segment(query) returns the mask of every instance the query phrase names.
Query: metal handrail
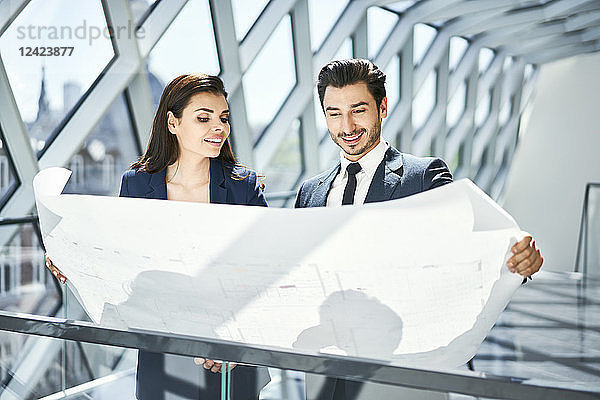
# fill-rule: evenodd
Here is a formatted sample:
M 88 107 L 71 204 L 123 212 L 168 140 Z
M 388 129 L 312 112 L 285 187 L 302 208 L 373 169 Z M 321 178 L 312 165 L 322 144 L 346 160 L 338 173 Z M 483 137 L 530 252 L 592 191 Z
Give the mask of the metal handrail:
M 277 347 L 245 344 L 216 339 L 137 329 L 123 330 L 95 325 L 90 323 L 50 317 L 11 313 L 0 311 L 0 324 L 2 330 L 120 347 L 136 348 L 149 351 L 192 356 L 200 354 L 213 359 L 224 359 L 242 363 L 315 373 L 333 377 L 445 392 L 460 393 L 478 396 L 529 400 L 533 398 L 556 399 L 597 399 L 599 393 L 596 389 L 579 386 L 572 389 L 567 388 L 559 382 L 550 386 L 538 386 L 519 379 L 515 380 L 504 376 L 496 376 L 483 373 L 426 370 L 388 364 L 374 360 L 328 354 L 301 354 Z

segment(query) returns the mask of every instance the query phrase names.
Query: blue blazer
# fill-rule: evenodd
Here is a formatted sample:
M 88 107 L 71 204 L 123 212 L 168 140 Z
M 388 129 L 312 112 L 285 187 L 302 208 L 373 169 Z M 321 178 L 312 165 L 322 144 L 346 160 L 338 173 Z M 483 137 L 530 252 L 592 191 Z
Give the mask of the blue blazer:
M 379 165 L 372 180 L 365 199 L 365 203 L 371 203 L 402 198 L 407 196 L 425 191 L 452 182 L 452 175 L 444 162 L 440 158 L 418 157 L 400 152 L 391 145 L 386 152 L 382 161 Z M 336 166 L 314 177 L 303 182 L 297 195 L 295 208 L 318 207 L 326 206 L 327 198 L 333 181 L 339 172 L 341 164 L 339 161 Z
M 138 400 L 190 399 L 220 399 L 221 374 L 208 371 L 201 366 L 194 365 L 192 357 L 156 353 L 139 350 L 136 379 L 136 396 Z M 267 206 L 264 195 L 257 181 L 256 173 L 248 169 L 223 162 L 219 159 L 210 159 L 210 203 Z M 128 170 L 123 174 L 119 196 L 158 199 L 167 199 L 166 168 L 153 174 L 137 170 Z M 231 398 L 235 400 L 243 400 L 258 399 L 259 392 L 270 380 L 268 369 L 261 367 L 239 366 L 232 370 L 231 383 Z
M 423 158 L 400 152 L 396 149 L 390 146 L 386 152 L 374 175 L 365 199 L 365 203 L 371 203 L 397 199 L 421 192 L 452 182 L 452 176 L 444 161 L 438 158 Z M 297 208 L 314 207 L 324 207 L 333 181 L 339 172 L 341 164 L 339 161 L 336 166 L 302 183 L 297 196 L 295 206 Z M 364 383 L 354 381 L 325 377 L 313 400 L 355 400 L 359 395 Z

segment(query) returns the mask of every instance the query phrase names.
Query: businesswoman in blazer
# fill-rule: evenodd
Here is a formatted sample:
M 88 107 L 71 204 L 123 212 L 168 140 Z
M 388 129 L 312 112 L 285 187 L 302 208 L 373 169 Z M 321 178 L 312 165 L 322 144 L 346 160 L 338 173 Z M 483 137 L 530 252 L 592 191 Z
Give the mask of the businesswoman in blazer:
M 120 196 L 210 203 L 267 206 L 261 186 L 258 182 L 256 173 L 237 164 L 230 143 L 229 107 L 226 99 L 227 95 L 220 77 L 206 75 L 181 75 L 168 84 L 163 91 L 153 123 L 150 140 L 144 155 L 122 177 Z M 136 395 L 139 400 L 188 399 L 216 399 L 220 397 L 221 364 L 210 360 L 140 351 L 138 355 L 138 365 L 136 381 Z M 266 368 L 238 366 L 232 370 L 232 398 L 236 400 L 257 399 L 260 390 L 270 379 Z M 59 271 L 54 274 L 64 282 L 64 278 Z M 53 272 L 57 271 L 50 261 L 49 266 Z M 200 225 L 197 229 L 209 229 Z

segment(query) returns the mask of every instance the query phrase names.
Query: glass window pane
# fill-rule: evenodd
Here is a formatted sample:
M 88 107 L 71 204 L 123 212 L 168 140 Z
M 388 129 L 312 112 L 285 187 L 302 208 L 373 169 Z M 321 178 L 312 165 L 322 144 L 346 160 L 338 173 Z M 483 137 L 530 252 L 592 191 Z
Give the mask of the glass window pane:
M 417 94 L 413 100 L 412 107 L 412 127 L 416 130 L 423 126 L 434 108 L 436 101 L 436 81 L 437 75 L 435 71 L 431 71 Z
M 338 49 L 332 60 L 338 60 L 349 59 L 353 57 L 352 43 L 352 39 L 350 38 L 346 38 L 342 44 Z
M 114 51 L 110 37 L 101 1 L 91 1 L 79 2 L 76 8 L 69 0 L 58 0 L 50 2 L 41 0 L 32 0 L 9 27 L 0 39 L 0 51 L 19 110 L 31 137 L 32 146 L 36 152 L 42 150 L 57 128 L 82 96 L 90 87 L 114 56 Z
M 529 81 L 529 80 L 533 74 L 534 70 L 534 67 L 531 65 L 533 64 L 526 64 L 524 68 L 524 80 L 525 82 Z
M 331 0 L 327 1 L 317 0 L 308 0 L 310 22 L 311 44 L 313 52 L 316 52 L 320 47 L 344 9 L 348 3 L 348 0 Z
M 370 59 L 376 56 L 388 37 L 398 20 L 398 15 L 394 13 L 385 10 L 379 7 L 370 7 L 367 11 L 368 43 L 368 54 Z
M 485 95 L 479 102 L 476 107 L 475 114 L 475 125 L 480 126 L 484 123 L 488 116 L 490 111 L 491 100 L 491 96 L 488 90 Z
M 486 71 L 489 67 L 494 57 L 494 51 L 488 48 L 482 48 L 479 53 L 479 72 L 482 73 Z
M 0 129 L 0 204 L 4 204 L 12 192 L 17 187 L 18 183 L 13 165 L 12 159 L 7 150 L 4 139 L 3 133 Z
M 18 225 L 8 225 L 0 226 L 0 237 L 2 241 L 0 248 L 0 296 L 2 300 L 0 308 L 4 310 L 41 315 L 53 315 L 59 305 L 59 295 L 49 270 L 45 267 L 43 251 L 37 234 L 32 223 Z
M 321 141 L 322 142 L 328 138 L 329 136 L 326 123 L 317 92 L 315 87 L 313 91 L 314 95 L 314 106 L 315 116 L 318 132 L 320 133 Z M 340 47 L 335 55 L 332 60 L 338 60 L 349 59 L 353 57 L 352 46 L 352 39 L 347 37 Z
M 269 1 L 267 0 L 232 0 L 232 5 L 237 41 L 241 41 L 246 35 Z
M 265 174 L 265 188 L 267 193 L 271 193 L 292 190 L 302 171 L 302 161 L 300 139 L 300 120 L 294 120 L 289 129 L 270 162 L 264 170 L 259 172 Z
M 400 73 L 399 68 L 400 68 L 398 56 L 394 56 L 392 59 L 384 69 L 384 73 L 386 74 L 386 93 L 388 101 L 388 110 L 391 112 L 398 102 L 400 93 Z
M 391 3 L 392 4 L 387 4 L 386 7 L 400 13 L 402 13 L 412 6 L 412 5 L 416 3 L 416 0 L 402 0 L 404 1 L 399 1 Z
M 416 23 L 414 27 L 414 37 L 413 62 L 415 65 L 419 64 L 429 48 L 435 37 L 438 31 L 432 26 L 420 23 Z
M 503 127 L 508 120 L 509 120 L 512 108 L 512 99 L 510 98 L 505 98 L 502 105 L 501 106 L 498 116 L 498 120 L 499 126 Z
M 141 19 L 146 16 L 147 12 L 149 12 L 151 7 L 160 0 L 129 0 L 129 4 L 132 17 L 132 20 L 139 24 Z
M 294 86 L 296 81 L 290 18 L 287 14 L 282 20 L 261 51 L 242 78 L 246 102 L 246 109 L 248 120 L 256 138 L 272 120 Z
M 507 56 L 504 60 L 502 70 L 505 71 L 510 68 L 513 64 L 514 60 L 512 56 Z
M 98 125 L 87 138 L 79 152 L 73 156 L 68 166 L 72 173 L 64 192 L 69 193 L 105 195 L 115 195 L 119 193 L 121 175 L 139 155 L 134 136 L 128 109 L 123 95 L 118 97 L 105 114 Z
M 465 109 L 466 93 L 466 85 L 464 79 L 456 91 L 452 96 L 447 106 L 446 121 L 448 128 L 453 128 L 462 115 Z
M 468 47 L 468 41 L 462 37 L 454 36 L 450 38 L 449 47 L 449 68 L 451 71 L 455 69 L 460 61 L 464 55 Z
M 216 45 L 208 0 L 190 0 L 185 6 L 150 53 L 148 61 L 148 69 L 161 81 L 163 86 L 179 75 L 187 73 L 202 73 L 214 75 L 218 75 L 220 71 Z
M 317 92 L 315 88 L 313 98 L 314 96 L 314 102 L 313 100 L 315 116 L 316 124 L 319 133 L 320 133 L 319 137 L 321 137 L 321 141 L 325 139 L 329 136 L 325 118 L 324 113 L 321 106 L 319 97 Z

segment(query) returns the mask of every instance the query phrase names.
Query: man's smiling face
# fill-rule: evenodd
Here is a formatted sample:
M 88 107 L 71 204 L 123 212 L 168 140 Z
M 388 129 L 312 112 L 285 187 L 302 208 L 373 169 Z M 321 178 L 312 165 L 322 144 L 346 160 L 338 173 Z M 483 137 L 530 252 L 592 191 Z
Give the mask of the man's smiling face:
M 378 107 L 374 98 L 369 91 L 366 83 L 361 82 L 349 85 L 338 88 L 331 86 L 327 86 L 323 98 L 323 107 L 328 128 L 332 139 L 344 152 L 346 158 L 352 161 L 357 161 L 377 145 L 381 138 L 381 120 L 387 116 L 387 98 L 383 98 L 380 106 Z

